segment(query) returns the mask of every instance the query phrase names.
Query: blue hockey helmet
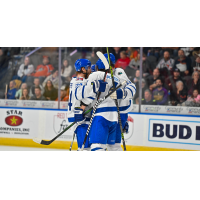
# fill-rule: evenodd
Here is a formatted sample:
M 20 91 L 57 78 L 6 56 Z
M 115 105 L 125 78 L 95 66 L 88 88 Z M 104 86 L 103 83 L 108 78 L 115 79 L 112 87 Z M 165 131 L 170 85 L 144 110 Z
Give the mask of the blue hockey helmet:
M 91 66 L 91 62 L 87 59 L 80 59 L 76 60 L 75 64 L 75 68 L 77 72 L 80 72 L 82 67 L 84 67 L 87 71 L 89 66 L 90 68 Z
M 105 66 L 101 60 L 102 59 L 98 59 L 98 62 L 97 60 L 96 64 L 98 68 L 98 70 L 105 70 Z
M 96 71 L 96 65 L 94 64 L 92 65 L 91 66 L 91 71 L 94 72 Z
M 115 62 L 115 56 L 111 53 L 109 53 L 110 61 L 113 63 L 111 64 L 115 64 L 116 60 Z M 107 53 L 105 54 L 104 55 L 108 62 L 109 64 L 108 58 L 108 54 Z

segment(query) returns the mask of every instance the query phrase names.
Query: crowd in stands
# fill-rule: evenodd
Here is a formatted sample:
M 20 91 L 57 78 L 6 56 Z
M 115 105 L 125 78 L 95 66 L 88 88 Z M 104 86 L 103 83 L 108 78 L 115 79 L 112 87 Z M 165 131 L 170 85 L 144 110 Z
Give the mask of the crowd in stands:
M 193 106 L 200 106 L 200 82 L 199 78 L 200 66 L 200 47 L 189 47 L 185 48 L 179 47 L 157 47 L 155 48 L 144 48 L 142 60 L 143 60 L 142 69 L 142 89 L 141 87 L 142 95 L 142 105 L 152 105 Z M 136 86 L 137 90 L 134 99 L 134 103 L 139 104 L 140 63 L 140 55 L 139 48 L 128 47 L 128 48 L 118 48 L 113 48 L 115 55 L 119 56 L 115 67 L 120 67 L 124 69 L 129 78 Z
M 109 50 L 116 58 L 116 62 L 115 67 L 124 69 L 128 77 L 136 86 L 137 90 L 133 100 L 134 104 L 139 104 L 139 91 L 142 90 L 142 105 L 171 105 L 175 106 L 179 105 L 186 106 L 200 106 L 200 79 L 199 75 L 200 71 L 200 47 L 147 47 L 143 48 L 143 52 L 142 59 L 143 63 L 141 67 L 142 69 L 142 88 L 140 88 L 140 47 L 110 47 Z M 12 76 L 3 98 L 8 99 L 31 100 L 54 101 L 58 100 L 59 79 L 60 77 L 61 89 L 61 101 L 68 101 L 69 97 L 69 83 L 75 75 L 74 64 L 75 60 L 79 58 L 88 58 L 94 65 L 98 59 L 96 55 L 96 51 L 101 51 L 106 54 L 106 48 L 100 47 L 76 47 L 72 48 L 68 48 L 68 55 L 62 61 L 61 75 L 58 74 L 58 65 L 52 63 L 58 63 L 58 56 L 52 59 L 43 52 L 40 53 L 41 63 L 37 65 L 34 65 L 30 57 L 23 57 L 23 63 L 20 64 Z M 0 47 L 0 82 L 1 80 L 1 74 L 8 65 L 7 59 L 9 52 Z M 75 50 L 78 52 L 69 58 L 69 54 Z M 20 54 L 19 53 L 16 49 L 16 54 Z M 6 87 L 4 86 L 4 92 Z

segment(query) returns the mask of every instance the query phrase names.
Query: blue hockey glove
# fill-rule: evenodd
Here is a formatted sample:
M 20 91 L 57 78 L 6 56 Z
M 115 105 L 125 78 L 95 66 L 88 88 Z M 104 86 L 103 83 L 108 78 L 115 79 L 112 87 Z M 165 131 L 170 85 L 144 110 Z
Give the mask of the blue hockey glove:
M 106 87 L 106 83 L 107 84 L 109 83 L 102 81 L 104 80 L 99 80 L 99 84 L 100 84 L 99 88 L 99 92 L 105 92 Z
M 107 82 L 103 82 L 102 80 L 97 80 L 93 82 L 92 81 L 93 86 L 93 90 L 95 93 L 99 91 L 100 92 L 105 92 Z
M 123 131 L 124 132 L 128 133 L 129 127 L 128 121 L 126 121 Z
M 83 114 L 83 109 L 79 108 L 81 107 L 76 107 L 74 111 L 75 117 L 75 121 L 78 122 L 83 121 L 85 118 Z
M 115 92 L 110 95 L 110 98 L 115 99 L 123 99 L 124 97 L 124 90 L 123 90 L 119 88 L 119 90 L 118 88 Z M 111 91 L 112 91 L 112 90 L 111 89 Z

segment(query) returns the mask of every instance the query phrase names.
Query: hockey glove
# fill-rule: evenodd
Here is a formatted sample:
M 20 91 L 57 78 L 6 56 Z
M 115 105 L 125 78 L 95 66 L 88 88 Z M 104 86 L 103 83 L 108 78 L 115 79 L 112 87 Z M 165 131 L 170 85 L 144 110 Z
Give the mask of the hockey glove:
M 92 82 L 93 86 L 93 90 L 95 93 L 99 91 L 100 92 L 105 92 L 106 87 L 106 83 L 107 85 L 108 83 L 101 80 L 97 80 L 99 81 L 95 80 L 97 81 Z
M 83 109 L 79 108 L 81 107 L 76 107 L 74 111 L 75 117 L 74 117 L 76 122 L 79 122 L 84 120 L 85 119 L 83 113 Z
M 119 88 L 119 90 L 118 88 L 115 92 L 110 95 L 110 98 L 115 99 L 123 99 L 124 97 L 124 90 L 123 90 Z M 112 90 L 111 89 L 111 91 L 112 91 Z
M 123 131 L 124 132 L 128 133 L 129 127 L 128 121 L 126 121 Z

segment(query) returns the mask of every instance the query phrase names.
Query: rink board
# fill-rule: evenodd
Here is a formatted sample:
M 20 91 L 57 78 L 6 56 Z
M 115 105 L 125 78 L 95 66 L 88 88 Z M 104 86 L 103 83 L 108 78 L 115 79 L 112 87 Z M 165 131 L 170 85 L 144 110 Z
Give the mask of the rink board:
M 128 123 L 129 121 L 129 132 L 125 135 L 125 139 L 127 146 L 127 150 L 194 150 L 200 150 L 200 120 L 199 116 L 189 115 L 181 116 L 183 115 L 159 114 L 154 114 L 145 112 L 143 113 L 129 113 Z M 0 123 L 0 145 L 35 147 L 69 149 L 73 134 L 73 128 L 72 128 L 62 135 L 58 140 L 47 146 L 38 144 L 32 141 L 33 138 L 38 137 L 47 140 L 49 140 L 53 138 L 69 125 L 68 123 L 66 110 L 46 109 L 14 108 L 10 107 L 5 108 L 1 108 Z M 72 148 L 75 150 L 77 149 L 76 139 Z

